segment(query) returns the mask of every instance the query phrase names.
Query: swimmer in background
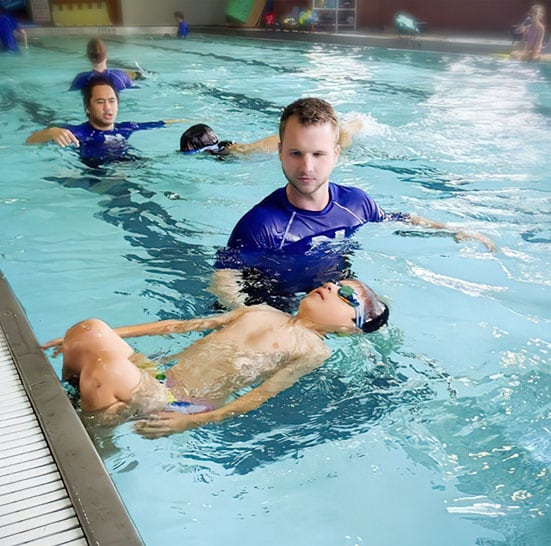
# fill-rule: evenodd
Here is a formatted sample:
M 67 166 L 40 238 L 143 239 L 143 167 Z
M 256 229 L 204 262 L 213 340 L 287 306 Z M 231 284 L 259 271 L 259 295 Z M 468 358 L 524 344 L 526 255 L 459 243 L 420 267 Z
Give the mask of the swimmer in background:
M 510 58 L 514 60 L 531 61 L 549 60 L 550 55 L 546 55 L 542 59 L 542 53 L 543 41 L 545 37 L 545 27 L 544 23 L 545 15 L 545 7 L 541 4 L 535 4 L 530 8 L 529 15 L 529 22 L 520 28 L 523 37 L 524 45 L 522 49 L 511 51 Z
M 116 123 L 119 103 L 118 94 L 111 81 L 99 77 L 91 80 L 83 90 L 83 102 L 88 121 L 79 125 L 71 125 L 51 127 L 34 132 L 26 139 L 26 144 L 38 144 L 52 141 L 63 147 L 73 145 L 79 148 L 81 159 L 89 164 L 96 164 L 105 161 L 131 159 L 130 150 L 127 140 L 134 131 L 165 127 L 167 124 L 178 123 L 186 120 L 175 119 L 150 122 L 126 122 Z
M 88 83 L 93 78 L 101 77 L 111 82 L 111 83 L 118 93 L 124 89 L 135 87 L 131 79 L 140 79 L 143 75 L 138 71 L 128 71 L 114 68 L 112 69 L 107 67 L 107 49 L 104 42 L 100 39 L 91 39 L 87 45 L 87 56 L 92 65 L 92 70 L 80 73 L 74 78 L 69 90 L 82 90 Z
M 19 47 L 16 38 L 17 35 L 23 41 L 26 50 L 28 47 L 26 31 L 20 27 L 19 23 L 11 16 L 6 11 L 1 5 L 0 8 L 0 51 L 4 51 L 19 52 Z
M 357 334 L 373 332 L 387 323 L 389 311 L 370 288 L 355 279 L 339 283 L 327 283 L 303 297 L 295 317 L 266 305 L 246 307 L 212 317 L 187 320 L 167 320 L 113 329 L 99 319 L 85 320 L 70 328 L 63 338 L 54 339 L 43 345 L 43 349 L 58 348 L 53 355 L 63 352 L 62 378 L 79 384 L 82 414 L 99 424 L 116 424 L 133 417 L 143 417 L 155 412 L 162 412 L 137 425 L 138 432 L 147 437 L 156 437 L 201 426 L 255 410 L 267 400 L 290 387 L 304 375 L 320 367 L 332 352 L 323 339 L 329 333 Z M 155 335 L 171 335 L 203 330 L 214 330 L 175 356 L 177 363 L 166 372 L 166 385 L 161 384 L 139 366 L 148 360 L 133 350 L 122 338 Z M 233 395 L 246 387 L 253 388 L 234 400 Z
M 174 17 L 178 25 L 177 30 L 177 38 L 186 38 L 189 32 L 189 27 L 185 19 L 183 12 L 179 11 L 174 12 Z
M 265 137 L 250 143 L 238 143 L 228 140 L 220 141 L 213 129 L 208 125 L 200 123 L 190 127 L 181 135 L 180 142 L 180 151 L 184 153 L 198 153 L 203 152 L 216 155 L 259 153 L 274 153 L 278 151 L 278 145 L 280 140 L 280 136 L 276 134 Z M 362 129 L 362 121 L 359 117 L 351 120 L 341 122 L 339 126 L 339 138 L 338 143 L 341 148 L 345 148 L 350 146 L 354 136 Z

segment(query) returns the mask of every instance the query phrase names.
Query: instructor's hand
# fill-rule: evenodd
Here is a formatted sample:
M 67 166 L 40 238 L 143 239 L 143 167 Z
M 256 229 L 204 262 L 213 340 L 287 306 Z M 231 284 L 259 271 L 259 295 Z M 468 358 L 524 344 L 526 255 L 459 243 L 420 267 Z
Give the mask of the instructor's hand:
M 51 132 L 51 140 L 63 147 L 70 145 L 74 145 L 78 147 L 80 145 L 79 141 L 73 133 L 69 129 L 63 128 L 54 127 L 48 130 Z

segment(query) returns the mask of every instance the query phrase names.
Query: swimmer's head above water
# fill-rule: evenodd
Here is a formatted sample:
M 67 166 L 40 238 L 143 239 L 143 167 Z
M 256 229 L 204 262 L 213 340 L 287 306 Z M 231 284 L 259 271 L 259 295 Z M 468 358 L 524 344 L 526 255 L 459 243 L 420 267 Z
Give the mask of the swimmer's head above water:
M 119 99 L 119 94 L 112 81 L 108 76 L 98 75 L 90 79 L 87 84 L 83 87 L 82 92 L 83 102 L 86 113 L 89 114 L 88 109 L 90 106 L 94 96 L 94 88 L 101 86 L 107 86 L 111 88 L 114 96 L 114 100 L 118 103 Z
M 291 118 L 295 118 L 301 126 L 315 126 L 329 124 L 334 128 L 335 134 L 335 140 L 339 141 L 339 124 L 336 112 L 333 108 L 327 101 L 313 97 L 305 97 L 297 100 L 287 106 L 283 111 L 280 118 L 279 131 L 280 142 L 283 142 L 286 128 L 288 123 Z
M 376 331 L 388 322 L 389 314 L 389 310 L 387 305 L 378 299 L 375 293 L 366 285 L 358 281 L 349 282 L 345 284 L 340 282 L 336 283 L 338 290 L 338 296 L 354 308 L 355 315 L 354 320 L 356 327 L 366 333 L 370 333 Z
M 368 286 L 358 280 L 348 279 L 336 283 L 328 282 L 307 294 L 300 302 L 298 315 L 317 324 L 333 326 L 327 330 L 339 333 L 370 333 L 376 331 L 388 322 L 389 314 L 389 309 Z M 339 300 L 353 308 L 354 315 L 338 304 Z
M 87 45 L 87 56 L 91 63 L 98 64 L 104 62 L 107 58 L 107 49 L 104 42 L 100 39 L 95 38 L 90 40 Z
M 205 152 L 217 155 L 223 153 L 225 149 L 229 147 L 232 143 L 229 141 L 219 141 L 218 137 L 214 131 L 210 126 L 201 123 L 191 126 L 181 135 L 180 142 L 180 151 L 184 153 L 188 153 Z

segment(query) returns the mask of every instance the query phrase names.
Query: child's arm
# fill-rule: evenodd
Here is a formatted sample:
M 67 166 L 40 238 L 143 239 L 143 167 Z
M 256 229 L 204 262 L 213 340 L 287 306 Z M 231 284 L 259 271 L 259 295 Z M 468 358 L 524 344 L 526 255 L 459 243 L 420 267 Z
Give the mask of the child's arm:
M 125 326 L 112 329 L 121 337 L 135 337 L 174 334 L 215 329 L 227 324 L 240 316 L 251 308 L 241 308 L 236 310 L 210 317 L 184 320 L 168 320 L 158 321 L 136 325 Z
M 249 143 L 233 143 L 228 147 L 228 151 L 232 153 L 249 153 L 256 152 L 273 153 L 277 152 L 280 139 L 279 134 L 273 134 Z M 361 129 L 363 125 L 361 118 L 355 118 L 355 119 L 341 123 L 339 127 L 339 144 L 344 148 L 350 146 L 353 138 Z
M 339 125 L 339 140 L 338 142 L 341 148 L 346 148 L 351 146 L 354 137 L 363 127 L 363 122 L 360 117 L 356 117 L 356 118 L 346 121 L 341 122 Z
M 247 307 L 234 310 L 223 314 L 205 318 L 182 320 L 166 320 L 114 328 L 112 330 L 122 338 L 172 334 L 206 330 L 218 328 L 234 320 L 253 307 Z M 63 342 L 63 338 L 57 338 L 44 343 L 41 347 L 44 349 L 61 346 Z M 58 350 L 53 356 L 57 355 L 62 350 Z
M 233 143 L 227 148 L 230 153 L 241 153 L 243 154 L 256 152 L 263 153 L 274 153 L 278 151 L 279 135 L 273 134 L 250 143 Z
M 220 303 L 227 309 L 235 309 L 246 305 L 247 294 L 241 291 L 243 284 L 243 279 L 241 270 L 233 269 L 216 269 L 213 274 L 211 284 L 208 289 L 212 294 L 216 296 Z
M 308 355 L 304 354 L 301 358 L 294 361 L 268 378 L 259 386 L 229 403 L 215 410 L 193 414 L 185 414 L 174 412 L 164 412 L 153 418 L 141 422 L 136 425 L 138 432 L 147 438 L 154 438 L 202 426 L 209 423 L 216 422 L 255 410 L 266 401 L 295 384 L 301 377 L 309 373 L 321 365 L 330 355 L 330 351 L 324 343 L 321 347 L 311 348 Z

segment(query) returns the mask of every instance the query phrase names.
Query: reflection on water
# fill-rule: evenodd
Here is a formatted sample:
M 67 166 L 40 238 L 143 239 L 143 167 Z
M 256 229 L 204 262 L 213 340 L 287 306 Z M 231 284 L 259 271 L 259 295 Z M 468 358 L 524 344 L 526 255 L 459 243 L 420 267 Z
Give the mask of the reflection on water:
M 188 309 L 182 309 L 182 304 L 186 300 L 181 296 L 187 293 L 199 294 L 207 287 L 212 269 L 208 265 L 206 258 L 209 254 L 209 249 L 205 249 L 201 244 L 190 244 L 186 239 L 200 236 L 201 232 L 174 219 L 159 203 L 154 200 L 156 193 L 142 185 L 115 174 L 104 168 L 85 171 L 82 176 L 68 178 L 46 177 L 46 180 L 58 183 L 65 187 L 84 189 L 102 196 L 98 203 L 99 210 L 94 216 L 123 229 L 125 239 L 132 246 L 144 251 L 125 255 L 128 260 L 142 264 L 146 270 L 154 271 L 161 274 L 146 290 L 149 297 L 158 298 L 166 302 L 168 308 L 177 309 L 184 315 Z M 162 277 L 163 272 L 170 273 L 170 277 Z M 164 285 L 165 289 L 159 291 L 158 284 Z
M 549 543 L 551 422 L 548 330 L 550 301 L 548 149 L 551 145 L 549 67 L 500 62 L 489 58 L 306 44 L 263 43 L 197 36 L 184 42 L 134 37 L 108 39 L 111 56 L 132 67 L 134 59 L 157 73 L 121 97 L 121 119 L 188 118 L 192 122 L 210 122 L 224 138 L 245 142 L 276 132 L 280 109 L 298 96 L 319 95 L 332 101 L 340 115 L 361 115 L 365 126 L 352 147 L 342 153 L 333 181 L 364 187 L 385 210 L 411 212 L 453 225 L 440 233 L 388 223 L 360 229 L 348 248 L 338 248 L 342 261 L 327 262 L 325 253 L 312 255 L 311 266 L 299 272 L 314 283 L 318 269 L 332 275 L 353 273 L 383 295 L 392 311 L 389 328 L 368 336 L 328 338 L 334 354 L 326 364 L 249 415 L 159 440 L 147 441 L 135 433 L 131 423 L 92 434 L 146 543 L 250 544 L 400 544 L 447 545 L 484 544 L 539 545 Z M 81 165 L 74 151 L 47 146 L 29 149 L 21 144 L 33 129 L 54 123 L 82 121 L 80 97 L 62 91 L 81 67 L 85 41 L 56 39 L 37 47 L 16 65 L 6 58 L 6 77 L 0 83 L 0 106 L 7 128 L 0 136 L 0 159 L 6 174 L 0 178 L 1 260 L 41 340 L 60 334 L 68 323 L 92 312 L 123 322 L 203 315 L 213 311 L 214 299 L 207 291 L 216 254 L 239 216 L 284 181 L 275 155 L 223 161 L 177 155 L 178 127 L 131 137 L 141 159 L 94 169 Z M 195 336 L 136 340 L 136 347 L 155 357 L 171 354 Z M 450 235 L 459 228 L 480 231 L 496 241 L 498 251 L 491 255 L 475 243 L 456 243 Z M 250 275 L 251 290 L 287 299 L 263 279 Z M 63 57 L 54 70 L 47 55 Z

